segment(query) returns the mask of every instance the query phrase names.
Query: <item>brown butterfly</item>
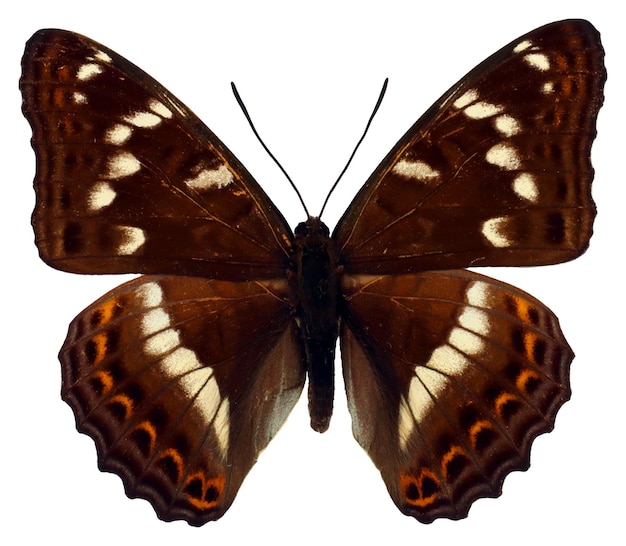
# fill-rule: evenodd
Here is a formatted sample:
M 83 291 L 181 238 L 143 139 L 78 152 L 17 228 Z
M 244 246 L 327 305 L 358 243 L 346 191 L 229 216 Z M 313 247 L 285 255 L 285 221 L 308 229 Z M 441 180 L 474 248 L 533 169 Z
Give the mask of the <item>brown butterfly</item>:
M 573 20 L 550 24 L 521 37 L 488 58 L 442 96 L 398 142 L 361 189 L 331 235 L 318 217 L 310 217 L 292 232 L 279 211 L 240 162 L 191 111 L 148 75 L 109 49 L 83 36 L 60 30 L 40 30 L 27 42 L 20 85 L 37 159 L 34 229 L 42 259 L 55 268 L 78 273 L 142 273 L 92 304 L 73 321 L 61 352 L 63 396 L 75 413 L 78 429 L 95 439 L 100 469 L 120 474 L 128 496 L 148 498 L 160 518 L 199 525 L 222 516 L 233 501 L 244 477 L 290 413 L 307 378 L 311 427 L 325 432 L 332 414 L 335 344 L 340 337 L 344 376 L 355 437 L 379 469 L 392 498 L 401 511 L 422 521 L 465 517 L 475 498 L 497 496 L 508 472 L 528 468 L 532 439 L 552 428 L 558 408 L 569 398 L 569 366 L 573 356 L 554 315 L 543 304 L 516 288 L 461 268 L 472 266 L 523 266 L 552 264 L 577 258 L 588 246 L 595 210 L 591 195 L 590 151 L 606 78 L 599 35 L 589 22 Z

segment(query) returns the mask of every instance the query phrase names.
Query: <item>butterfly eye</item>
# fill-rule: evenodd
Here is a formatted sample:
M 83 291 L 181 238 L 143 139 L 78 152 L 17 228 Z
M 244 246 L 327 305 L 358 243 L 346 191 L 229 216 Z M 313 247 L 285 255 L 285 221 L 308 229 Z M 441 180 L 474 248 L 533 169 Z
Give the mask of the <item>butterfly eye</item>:
M 300 222 L 296 227 L 294 231 L 294 235 L 297 237 L 303 237 L 307 236 L 309 231 L 306 222 Z
M 317 237 L 325 239 L 330 236 L 330 229 L 318 218 L 311 218 L 305 222 L 302 222 L 298 224 L 294 231 L 295 237 L 300 238 L 306 237 L 313 238 L 317 238 Z

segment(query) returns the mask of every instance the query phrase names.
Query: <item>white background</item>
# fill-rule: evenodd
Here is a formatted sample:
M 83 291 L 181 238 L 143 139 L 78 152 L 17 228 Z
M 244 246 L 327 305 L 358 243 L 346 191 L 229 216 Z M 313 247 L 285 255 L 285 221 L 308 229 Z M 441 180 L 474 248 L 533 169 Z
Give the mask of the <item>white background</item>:
M 602 544 L 623 544 L 624 474 L 624 281 L 622 266 L 625 207 L 624 29 L 615 3 L 599 1 L 454 2 L 321 0 L 311 3 L 269 1 L 145 2 L 102 0 L 98 2 L 21 2 L 3 15 L 0 81 L 2 179 L 1 218 L 2 250 L 2 372 L 0 376 L 0 500 L 0 542 L 8 545 L 60 540 L 65 544 L 240 544 L 253 542 L 281 544 L 547 544 L 575 539 Z M 593 157 L 596 174 L 594 195 L 599 211 L 589 252 L 575 262 L 551 267 L 487 272 L 533 293 L 555 311 L 577 356 L 572 367 L 573 398 L 558 414 L 555 433 L 540 437 L 533 446 L 531 470 L 507 477 L 502 498 L 476 501 L 467 520 L 423 525 L 397 512 L 378 473 L 352 437 L 341 381 L 330 431 L 321 437 L 309 429 L 304 398 L 248 477 L 231 509 L 221 521 L 196 529 L 182 522 L 159 522 L 147 501 L 126 499 L 119 477 L 98 472 L 93 441 L 75 431 L 73 413 L 59 398 L 60 372 L 56 356 L 70 320 L 89 303 L 123 280 L 118 277 L 82 277 L 54 271 L 39 261 L 29 221 L 33 203 L 34 156 L 29 144 L 30 129 L 20 112 L 18 82 L 23 44 L 40 27 L 60 27 L 83 33 L 114 49 L 150 73 L 192 108 L 231 147 L 294 225 L 305 217 L 286 181 L 257 144 L 231 94 L 229 84 L 234 79 L 262 135 L 298 185 L 314 214 L 360 135 L 385 77 L 391 78 L 388 93 L 366 141 L 324 216 L 332 227 L 356 191 L 393 144 L 437 97 L 477 63 L 516 37 L 543 24 L 568 17 L 587 17 L 602 33 L 609 76 Z

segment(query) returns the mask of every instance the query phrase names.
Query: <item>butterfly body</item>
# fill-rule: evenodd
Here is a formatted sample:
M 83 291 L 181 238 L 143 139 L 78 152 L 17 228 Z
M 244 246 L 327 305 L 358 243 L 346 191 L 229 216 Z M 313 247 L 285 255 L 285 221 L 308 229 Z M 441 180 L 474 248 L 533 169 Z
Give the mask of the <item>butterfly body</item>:
M 231 505 L 243 480 L 298 400 L 308 374 L 311 426 L 322 433 L 328 426 L 333 407 L 335 344 L 339 336 L 344 379 L 354 436 L 377 466 L 392 498 L 402 512 L 426 523 L 440 517 L 463 518 L 476 498 L 498 496 L 507 473 L 528 468 L 533 439 L 553 427 L 557 411 L 570 396 L 569 369 L 573 354 L 553 313 L 538 300 L 516 288 L 463 268 L 473 266 L 524 266 L 552 264 L 576 258 L 587 249 L 595 215 L 590 154 L 606 76 L 599 34 L 588 21 L 572 20 L 549 24 L 518 38 L 477 66 L 442 96 L 399 141 L 360 190 L 331 234 L 320 218 L 309 218 L 292 232 L 281 213 L 238 159 L 190 110 L 150 76 L 113 51 L 81 35 L 59 30 L 40 30 L 28 41 L 22 63 L 23 112 L 32 126 L 36 157 L 34 231 L 42 260 L 56 268 L 77 273 L 141 273 L 88 306 L 72 322 L 60 354 L 63 398 L 74 412 L 78 429 L 95 439 L 100 469 L 119 474 L 128 496 L 149 499 L 160 518 L 198 525 L 220 518 Z
M 340 267 L 337 262 L 336 249 L 328 228 L 319 218 L 313 217 L 296 226 L 292 255 L 294 273 L 291 275 L 293 291 L 296 297 L 294 316 L 301 318 L 297 321 L 308 370 L 309 390 L 309 410 L 312 428 L 320 433 L 328 429 L 333 406 L 334 390 L 334 371 L 335 349 L 339 333 Z

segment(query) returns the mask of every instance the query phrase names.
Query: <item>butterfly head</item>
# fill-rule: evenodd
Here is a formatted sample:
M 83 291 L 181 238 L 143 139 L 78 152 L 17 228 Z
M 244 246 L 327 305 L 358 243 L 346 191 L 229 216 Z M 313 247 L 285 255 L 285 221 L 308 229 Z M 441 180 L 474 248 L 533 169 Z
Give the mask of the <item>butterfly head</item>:
M 329 228 L 323 223 L 319 217 L 310 217 L 304 222 L 302 222 L 297 225 L 294 232 L 296 245 L 297 244 L 305 239 L 312 241 L 316 241 L 314 240 L 324 241 L 328 240 L 330 236 Z

